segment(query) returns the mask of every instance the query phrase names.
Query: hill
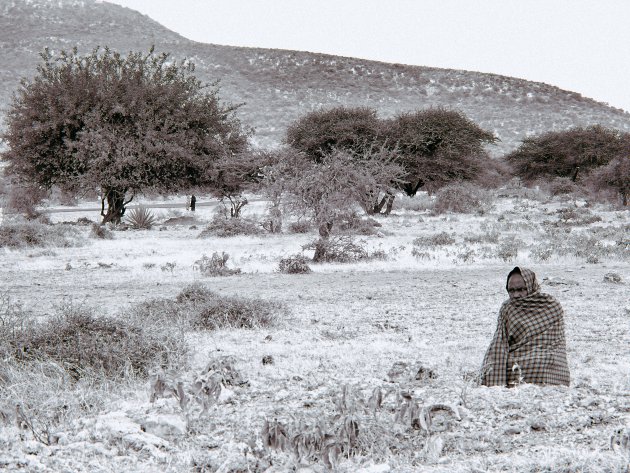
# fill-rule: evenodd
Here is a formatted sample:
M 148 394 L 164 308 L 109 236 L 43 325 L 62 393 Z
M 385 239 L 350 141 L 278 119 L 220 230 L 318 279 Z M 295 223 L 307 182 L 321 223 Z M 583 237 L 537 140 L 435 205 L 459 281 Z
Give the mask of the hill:
M 228 102 L 243 104 L 238 113 L 244 123 L 255 128 L 253 144 L 267 148 L 280 143 L 288 124 L 304 113 L 323 107 L 339 105 L 373 107 L 383 119 L 404 111 L 439 106 L 459 109 L 485 129 L 493 131 L 502 141 L 491 150 L 496 155 L 513 150 L 526 135 L 595 124 L 630 131 L 630 113 L 548 84 L 485 73 L 386 63 L 346 57 L 284 50 L 234 47 L 200 43 L 188 40 L 134 10 L 96 0 L 0 0 L 0 51 L 4 60 L 0 76 L 0 114 L 4 116 L 12 95 L 22 77 L 31 77 L 36 71 L 40 53 L 46 46 L 55 51 L 77 47 L 81 53 L 87 53 L 97 46 L 106 46 L 123 52 L 149 49 L 152 44 L 159 51 L 171 52 L 175 59 L 190 58 L 196 65 L 196 75 L 205 82 L 220 80 L 222 99 Z

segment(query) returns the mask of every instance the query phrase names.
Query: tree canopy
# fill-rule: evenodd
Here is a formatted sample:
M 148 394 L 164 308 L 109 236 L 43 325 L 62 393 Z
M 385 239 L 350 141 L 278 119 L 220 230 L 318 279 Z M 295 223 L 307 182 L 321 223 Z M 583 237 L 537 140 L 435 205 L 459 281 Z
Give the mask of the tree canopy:
M 132 52 L 125 56 L 110 50 L 97 48 L 84 57 L 75 50 L 54 55 L 46 49 L 42 54 L 42 61 L 33 80 L 23 82 L 15 96 L 7 115 L 7 129 L 3 137 L 9 146 L 3 156 L 8 162 L 7 172 L 19 181 L 47 189 L 57 186 L 66 192 L 82 195 L 98 190 L 102 195 L 104 221 L 118 222 L 124 212 L 124 207 L 135 195 L 148 192 L 162 194 L 210 184 L 212 164 L 217 160 L 243 151 L 247 145 L 247 136 L 235 114 L 236 107 L 220 103 L 217 85 L 204 85 L 194 75 L 194 65 L 188 61 L 175 62 L 166 54 Z M 104 212 L 105 201 L 109 208 Z
M 497 138 L 491 132 L 485 131 L 459 111 L 440 108 L 431 108 L 401 114 L 392 119 L 384 121 L 381 135 L 386 145 L 396 150 L 398 160 L 405 169 L 407 174 L 402 189 L 411 197 L 421 188 L 426 186 L 430 191 L 453 181 L 475 179 L 484 165 L 484 160 L 490 159 L 483 145 L 496 142 Z
M 357 154 L 360 154 L 375 143 L 380 127 L 380 122 L 376 115 L 376 111 L 367 107 L 351 108 L 341 106 L 332 109 L 315 111 L 307 114 L 297 120 L 288 127 L 285 142 L 292 148 L 302 153 L 311 160 L 319 162 L 335 150 L 342 150 Z
M 526 138 L 516 150 L 506 156 L 507 162 L 511 164 L 516 175 L 528 182 L 540 178 L 568 177 L 575 181 L 583 174 L 587 174 L 590 170 L 607 164 L 616 158 L 630 155 L 630 134 L 624 133 L 597 125 L 586 127 L 577 127 L 564 131 L 550 132 L 537 136 Z

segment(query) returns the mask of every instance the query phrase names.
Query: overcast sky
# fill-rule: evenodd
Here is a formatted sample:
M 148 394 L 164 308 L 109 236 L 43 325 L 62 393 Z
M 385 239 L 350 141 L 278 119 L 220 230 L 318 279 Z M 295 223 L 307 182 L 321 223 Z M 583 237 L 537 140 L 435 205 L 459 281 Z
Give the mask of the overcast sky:
M 107 0 L 144 13 L 168 28 L 192 40 L 214 44 L 302 50 L 391 62 L 494 73 L 548 83 L 630 111 L 630 0 Z

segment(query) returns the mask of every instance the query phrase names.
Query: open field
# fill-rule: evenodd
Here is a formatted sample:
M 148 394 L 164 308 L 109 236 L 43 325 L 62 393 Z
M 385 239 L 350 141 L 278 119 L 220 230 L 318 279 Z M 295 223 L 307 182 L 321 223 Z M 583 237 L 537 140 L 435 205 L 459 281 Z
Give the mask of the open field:
M 192 220 L 185 210 L 154 209 L 160 223 L 151 230 L 113 231 L 113 240 L 89 237 L 90 227 L 77 227 L 78 246 L 0 248 L 3 307 L 19 307 L 20 317 L 43 321 L 73 305 L 118 319 L 137 318 L 139 304 L 156 299 L 173 300 L 193 283 L 225 296 L 261 299 L 279 304 L 274 323 L 260 327 L 193 330 L 179 321 L 147 320 L 143 324 L 179 334 L 189 348 L 185 358 L 162 373 L 168 387 L 181 382 L 184 389 L 211 370 L 227 372 L 208 406 L 157 393 L 155 379 L 136 375 L 114 380 L 68 378 L 60 364 L 42 360 L 25 365 L 7 357 L 0 363 L 0 467 L 14 471 L 165 472 L 327 471 L 327 464 L 339 472 L 479 472 L 483 471 L 630 472 L 630 451 L 623 441 L 630 429 L 630 212 L 602 205 L 502 192 L 484 214 L 435 214 L 407 201 L 390 215 L 373 217 L 380 225 L 373 234 L 359 237 L 367 249 L 385 257 L 353 263 L 312 264 L 310 274 L 282 274 L 276 271 L 280 259 L 300 252 L 316 233 L 198 239 L 198 235 L 212 217 L 213 207 L 199 207 Z M 479 387 L 474 377 L 493 334 L 500 304 L 506 299 L 505 276 L 516 264 L 534 269 L 545 291 L 564 304 L 571 388 L 522 385 L 512 389 Z M 242 272 L 228 277 L 204 277 L 194 262 L 215 252 L 229 253 L 228 266 Z M 50 213 L 54 223 L 85 217 L 96 220 L 97 212 Z M 255 202 L 244 209 L 245 217 L 264 214 L 264 202 Z M 180 218 L 181 224 L 163 225 L 168 218 Z M 45 424 L 52 435 L 40 441 Z

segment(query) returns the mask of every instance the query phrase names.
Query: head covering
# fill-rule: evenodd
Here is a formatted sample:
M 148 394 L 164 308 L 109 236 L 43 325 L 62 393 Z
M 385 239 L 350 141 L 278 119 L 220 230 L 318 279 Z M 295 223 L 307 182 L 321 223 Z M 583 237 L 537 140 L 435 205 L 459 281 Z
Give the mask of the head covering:
M 522 276 L 526 286 L 528 296 L 540 291 L 540 286 L 538 282 L 535 274 L 533 271 L 526 268 L 520 268 L 518 266 L 511 270 L 507 277 L 506 284 L 506 291 L 508 288 L 509 281 L 512 275 L 516 274 L 520 274 Z
M 564 314 L 560 303 L 550 295 L 541 292 L 535 273 L 527 268 L 515 267 L 508 275 L 508 280 L 514 274 L 520 274 L 525 282 L 527 293 L 524 297 L 507 300 L 501 307 L 496 332 L 484 359 L 482 370 L 482 383 L 488 386 L 499 385 L 512 385 L 522 382 L 541 384 L 560 384 L 569 385 L 570 375 L 566 358 L 566 344 L 564 330 Z

